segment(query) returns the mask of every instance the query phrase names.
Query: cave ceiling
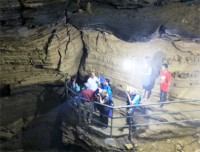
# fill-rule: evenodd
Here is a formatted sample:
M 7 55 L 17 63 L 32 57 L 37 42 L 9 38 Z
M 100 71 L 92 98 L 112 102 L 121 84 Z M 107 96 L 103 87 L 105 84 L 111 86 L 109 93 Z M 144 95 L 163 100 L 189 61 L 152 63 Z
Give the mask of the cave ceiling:
M 97 0 L 92 1 L 86 0 L 44 0 L 46 1 L 38 0 L 2 0 L 0 8 L 1 13 L 0 17 L 1 27 L 1 35 L 7 34 L 5 35 L 13 34 L 19 32 L 18 28 L 27 27 L 28 29 L 32 29 L 46 25 L 56 24 L 66 16 L 66 23 L 70 23 L 80 30 L 89 29 L 94 29 L 109 32 L 115 35 L 119 38 L 128 41 L 146 41 L 153 37 L 158 37 L 162 34 L 165 33 L 173 35 L 180 35 L 181 37 L 195 39 L 195 40 L 200 37 L 199 19 L 200 9 L 200 2 L 196 0 L 139 0 Z

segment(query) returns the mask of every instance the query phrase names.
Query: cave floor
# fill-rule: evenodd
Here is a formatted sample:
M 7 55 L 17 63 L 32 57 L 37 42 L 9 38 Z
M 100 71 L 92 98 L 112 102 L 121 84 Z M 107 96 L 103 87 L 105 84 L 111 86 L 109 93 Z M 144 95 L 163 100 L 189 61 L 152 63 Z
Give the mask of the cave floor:
M 146 101 L 142 100 L 140 104 L 145 104 L 149 106 L 145 106 L 137 107 L 134 116 L 134 120 L 135 124 L 144 124 L 161 122 L 166 121 L 172 121 L 188 119 L 195 119 L 199 118 L 199 113 L 197 112 L 193 112 L 185 113 L 180 112 L 176 114 L 162 114 L 160 116 L 159 113 L 165 113 L 178 111 L 185 110 L 194 110 L 194 104 L 196 104 L 196 108 L 200 108 L 200 105 L 197 103 L 180 103 L 166 104 L 161 108 L 160 109 L 160 105 L 148 105 L 152 103 L 156 103 L 160 100 L 158 96 L 152 96 Z M 167 130 L 177 130 L 177 125 L 181 125 L 184 127 L 189 127 L 190 128 L 190 123 L 186 124 L 181 122 L 176 125 L 166 124 L 157 125 L 141 126 L 137 127 L 136 130 L 138 132 L 140 137 L 146 138 L 150 137 L 153 133 L 157 132 L 161 132 Z M 114 127 L 112 130 L 112 135 L 113 137 L 117 137 L 124 136 L 129 134 L 129 128 L 125 127 Z M 110 136 L 111 131 L 110 127 L 106 128 L 107 129 L 102 130 L 102 128 L 92 123 L 89 127 L 107 136 Z M 121 98 L 115 95 L 113 99 L 115 106 L 122 106 L 126 105 L 126 100 Z M 113 119 L 113 126 L 121 126 L 126 125 L 126 121 L 125 117 L 120 119 Z M 125 108 L 123 109 L 115 109 L 113 115 L 115 117 L 126 116 L 126 110 Z M 175 131 L 175 134 L 183 136 L 189 134 L 190 130 L 190 129 L 188 129 L 188 133 L 186 132 L 182 132 L 181 130 L 176 133 Z M 149 117 L 148 118 L 140 115 L 146 115 L 148 114 L 153 115 Z M 109 117 L 109 127 L 111 124 L 111 120 Z M 135 130 L 131 132 L 134 134 Z M 155 115 L 153 114 L 158 114 L 158 115 L 153 116 Z
M 135 123 L 139 124 L 140 123 L 147 123 L 150 121 L 146 119 L 139 116 L 137 116 L 143 114 L 147 112 L 145 107 L 140 107 L 136 110 L 134 118 Z M 114 137 L 118 137 L 122 136 L 130 134 L 129 133 L 129 128 L 125 127 L 113 127 L 112 132 L 112 136 Z M 107 136 L 110 136 L 111 130 L 111 128 L 109 127 L 105 128 L 107 129 L 102 130 L 102 128 L 96 125 L 91 124 L 90 127 L 95 130 L 100 132 Z M 121 98 L 117 96 L 115 96 L 113 97 L 114 105 L 117 106 L 122 106 L 126 105 L 126 100 Z M 126 116 L 126 108 L 122 108 L 124 109 L 115 109 L 113 115 L 115 117 Z M 119 119 L 113 119 L 113 126 L 121 126 L 126 125 L 126 120 L 125 118 L 121 118 Z M 141 100 L 141 104 L 155 103 L 160 99 L 157 97 L 150 97 L 147 101 Z M 109 117 L 109 126 L 111 125 L 111 120 Z M 159 105 L 155 105 L 154 108 L 159 108 Z M 160 109 L 162 111 L 163 109 L 164 108 Z

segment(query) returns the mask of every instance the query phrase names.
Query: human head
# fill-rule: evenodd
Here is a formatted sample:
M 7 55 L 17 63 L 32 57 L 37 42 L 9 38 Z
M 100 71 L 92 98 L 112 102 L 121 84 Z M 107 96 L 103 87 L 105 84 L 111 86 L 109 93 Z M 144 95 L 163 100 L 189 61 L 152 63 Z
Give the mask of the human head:
M 147 56 L 143 59 L 145 59 L 145 63 L 150 64 L 151 60 L 149 56 Z
M 92 71 L 91 73 L 91 77 L 94 78 L 95 76 L 95 72 Z
M 137 89 L 129 86 L 127 86 L 127 90 L 126 90 L 128 94 L 133 95 L 135 95 L 137 93 Z
M 76 76 L 72 76 L 71 79 L 72 81 L 76 81 Z
M 110 81 L 107 77 L 106 80 L 108 83 L 109 85 Z
M 66 82 L 70 82 L 71 80 L 71 76 L 69 75 L 68 74 L 65 80 Z
M 108 82 L 106 81 L 104 81 L 103 85 L 106 86 L 108 85 Z
M 101 93 L 102 98 L 105 98 L 108 94 L 106 90 L 104 88 Z
M 168 64 L 164 63 L 163 65 L 162 63 L 162 71 L 164 71 L 168 69 Z

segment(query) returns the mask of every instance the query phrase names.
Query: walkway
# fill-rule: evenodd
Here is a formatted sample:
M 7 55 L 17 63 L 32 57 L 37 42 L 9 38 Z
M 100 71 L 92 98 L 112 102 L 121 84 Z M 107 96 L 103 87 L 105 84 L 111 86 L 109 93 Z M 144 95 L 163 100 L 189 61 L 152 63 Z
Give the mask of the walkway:
M 149 138 L 151 135 L 155 137 L 159 135 L 160 133 L 176 135 L 183 135 L 187 134 L 187 128 L 192 129 L 190 128 L 195 128 L 200 125 L 200 99 L 190 100 L 169 101 L 165 102 L 165 105 L 160 109 L 159 98 L 152 95 L 148 101 L 141 101 L 141 104 L 136 107 L 136 111 L 134 115 L 134 120 L 137 127 L 136 132 L 139 137 Z M 87 129 L 87 128 L 94 132 L 97 132 L 103 136 L 118 137 L 122 136 L 127 135 L 131 136 L 131 133 L 135 133 L 133 131 L 129 131 L 130 126 L 126 125 L 126 107 L 126 99 L 121 97 L 114 96 L 113 99 L 114 102 L 113 119 L 109 118 L 109 126 L 112 126 L 112 129 L 109 127 L 103 130 L 102 129 L 99 124 L 99 115 L 98 111 L 94 116 L 91 124 L 87 124 L 82 121 L 84 120 L 79 120 L 81 126 Z M 117 119 L 114 117 L 124 117 Z M 189 129 L 189 134 L 191 131 Z M 79 117 L 80 119 L 80 114 Z

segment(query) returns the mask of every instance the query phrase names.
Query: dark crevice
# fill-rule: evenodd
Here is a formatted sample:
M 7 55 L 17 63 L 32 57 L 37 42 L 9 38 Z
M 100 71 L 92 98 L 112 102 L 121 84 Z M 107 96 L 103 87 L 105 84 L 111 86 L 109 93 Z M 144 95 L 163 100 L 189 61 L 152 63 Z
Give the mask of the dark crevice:
M 60 69 L 62 61 L 62 55 L 60 51 L 60 47 L 61 45 L 59 41 L 59 37 L 55 34 L 55 35 L 58 40 L 59 45 L 58 46 L 58 51 L 59 59 L 57 67 L 57 69 L 55 70 L 60 71 Z
M 23 4 L 23 0 L 18 0 L 18 1 L 20 5 L 20 15 L 21 21 L 21 25 L 24 26 L 26 22 L 25 18 L 23 16 L 23 12 L 25 9 L 25 5 Z
M 68 44 L 69 45 L 71 41 L 70 32 L 71 30 L 67 27 L 69 26 L 66 27 L 67 33 L 67 37 L 68 35 L 69 39 L 66 45 L 65 52 L 64 50 L 65 54 L 65 56 L 68 48 Z
M 56 31 L 56 29 L 54 29 L 51 33 L 51 35 L 49 37 L 47 42 L 44 47 L 45 52 L 46 56 L 45 59 L 47 59 L 48 51 L 49 44 L 50 44 L 54 36 L 54 34 Z
M 83 33 L 84 32 L 80 31 L 81 38 L 83 45 L 83 51 L 80 63 L 78 69 L 78 75 L 77 73 L 78 78 L 77 76 L 79 82 L 83 82 L 87 80 L 84 80 L 81 76 L 80 71 L 82 67 L 85 71 L 85 69 L 84 64 L 85 66 L 85 61 L 88 55 L 87 49 L 83 38 Z
M 66 24 L 69 23 L 69 18 L 71 17 L 69 17 L 67 12 L 69 12 L 67 10 L 70 5 L 71 5 L 72 1 L 71 0 L 67 3 L 66 1 L 65 13 L 66 19 Z
M 58 50 L 59 58 L 57 69 L 58 72 L 60 69 L 62 57 L 60 50 Z
M 96 52 L 98 48 L 98 45 L 99 33 L 98 34 L 96 38 Z

